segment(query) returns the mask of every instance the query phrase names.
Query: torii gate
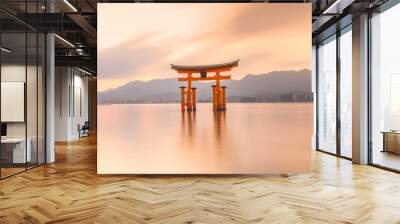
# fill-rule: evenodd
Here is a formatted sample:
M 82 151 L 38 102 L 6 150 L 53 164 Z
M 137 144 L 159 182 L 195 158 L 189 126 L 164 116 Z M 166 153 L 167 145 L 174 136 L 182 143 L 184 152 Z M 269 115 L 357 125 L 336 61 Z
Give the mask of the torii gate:
M 214 111 L 221 110 L 226 110 L 226 86 L 221 86 L 220 81 L 223 80 L 227 80 L 231 79 L 231 75 L 220 75 L 221 72 L 231 71 L 233 67 L 237 67 L 239 60 L 234 61 L 220 64 L 204 65 L 191 66 L 185 65 L 177 65 L 171 64 L 171 69 L 175 70 L 181 74 L 187 74 L 187 77 L 182 78 L 178 78 L 178 81 L 187 81 L 187 91 L 185 86 L 181 86 L 181 111 L 191 111 L 196 110 L 196 88 L 192 88 L 192 81 L 201 81 L 216 80 L 216 84 L 212 85 L 213 97 L 213 107 Z M 195 73 L 199 73 L 201 77 L 195 77 L 191 75 Z M 208 76 L 206 75 L 211 72 L 215 72 L 215 76 Z M 187 99 L 187 102 L 185 102 L 185 95 Z

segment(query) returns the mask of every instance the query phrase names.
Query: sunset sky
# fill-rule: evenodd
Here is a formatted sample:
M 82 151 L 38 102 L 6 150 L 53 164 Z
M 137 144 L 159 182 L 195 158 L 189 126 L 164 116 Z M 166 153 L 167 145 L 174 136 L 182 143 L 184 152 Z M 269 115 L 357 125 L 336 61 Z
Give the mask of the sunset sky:
M 297 70 L 305 68 L 311 69 L 311 4 L 266 4 L 262 3 L 242 4 L 223 3 L 219 4 L 156 4 L 152 3 L 132 4 L 115 4 L 106 3 L 98 5 L 98 90 L 101 91 L 120 86 L 134 80 L 148 80 L 160 78 L 174 78 L 180 76 L 169 67 L 171 63 L 175 64 L 196 65 L 223 63 L 240 58 L 239 66 L 230 73 L 233 79 L 239 79 L 248 74 L 257 74 L 280 70 Z

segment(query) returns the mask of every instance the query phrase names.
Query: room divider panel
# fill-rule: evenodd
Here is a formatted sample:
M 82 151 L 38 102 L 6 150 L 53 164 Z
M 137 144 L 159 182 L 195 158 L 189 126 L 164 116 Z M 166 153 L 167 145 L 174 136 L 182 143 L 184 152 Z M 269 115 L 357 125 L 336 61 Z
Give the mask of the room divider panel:
M 1 133 L 0 156 L 0 177 L 1 179 L 24 171 L 37 166 L 45 162 L 45 46 L 45 34 L 9 14 L 6 9 L 15 9 L 19 15 L 23 15 L 27 13 L 39 13 L 43 11 L 42 5 L 44 1 L 18 1 L 18 5 L 15 1 L 2 1 L 0 4 L 1 9 L 0 14 L 0 19 L 9 21 L 9 23 L 0 23 L 0 39 L 1 53 L 0 60 L 1 104 L 0 109 Z M 8 24 L 12 22 L 12 26 Z

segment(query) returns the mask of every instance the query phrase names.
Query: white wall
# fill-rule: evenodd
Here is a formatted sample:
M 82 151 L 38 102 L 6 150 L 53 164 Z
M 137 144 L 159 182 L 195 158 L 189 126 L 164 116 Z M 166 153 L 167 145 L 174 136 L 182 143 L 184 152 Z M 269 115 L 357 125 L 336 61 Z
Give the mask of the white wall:
M 69 134 L 69 122 L 68 124 L 69 116 L 69 94 L 68 96 L 69 91 L 70 79 L 70 72 L 69 68 L 65 67 L 56 67 L 55 70 L 55 141 L 68 141 L 69 139 L 68 132 Z
M 76 74 L 77 70 L 74 70 L 74 79 L 72 84 L 73 88 L 71 89 L 73 96 L 71 96 L 71 107 L 70 134 L 74 140 L 79 137 L 78 125 L 82 126 L 88 119 L 88 78 L 81 75 L 82 73 Z
M 68 67 L 56 67 L 56 80 L 55 87 L 56 85 L 55 98 L 55 139 L 57 141 L 69 141 L 79 138 L 78 125 L 83 125 L 88 119 L 88 78 L 76 68 Z

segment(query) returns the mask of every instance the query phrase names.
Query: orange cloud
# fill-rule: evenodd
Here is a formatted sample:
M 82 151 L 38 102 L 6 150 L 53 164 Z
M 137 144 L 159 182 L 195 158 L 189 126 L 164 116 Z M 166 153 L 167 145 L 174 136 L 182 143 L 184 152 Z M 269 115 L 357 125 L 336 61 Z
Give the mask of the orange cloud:
M 291 70 L 307 68 L 311 69 L 311 4 L 189 4 L 99 4 L 98 39 L 99 53 L 98 58 L 99 66 L 99 90 L 103 90 L 116 87 L 132 80 L 145 80 L 176 77 L 176 73 L 170 69 L 170 63 L 183 64 L 196 64 L 219 63 L 235 59 L 241 59 L 239 66 L 231 74 L 234 79 L 239 79 L 248 74 L 264 73 L 276 70 Z

